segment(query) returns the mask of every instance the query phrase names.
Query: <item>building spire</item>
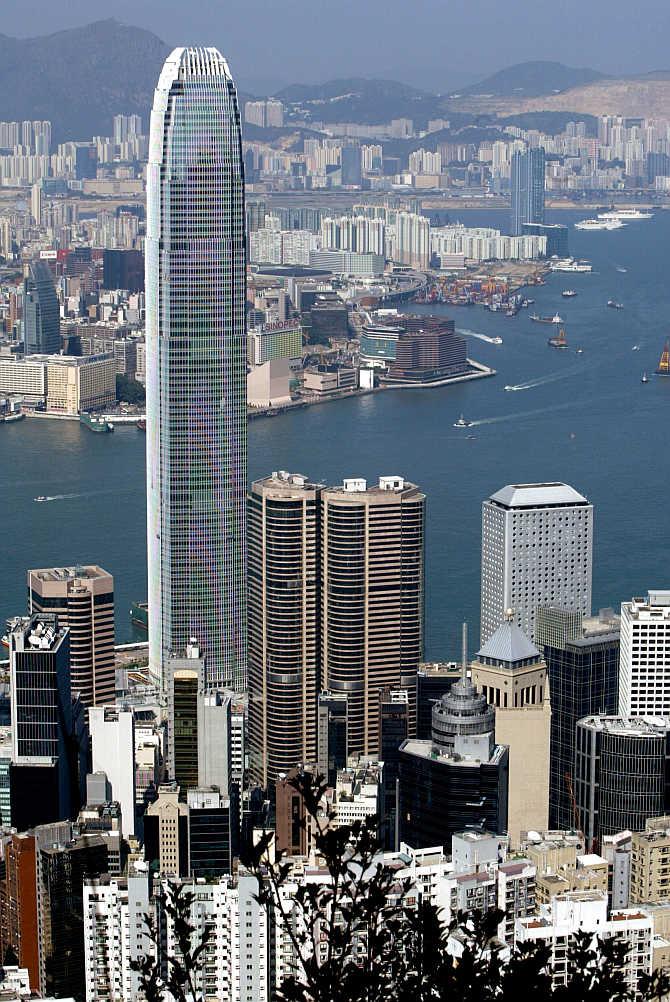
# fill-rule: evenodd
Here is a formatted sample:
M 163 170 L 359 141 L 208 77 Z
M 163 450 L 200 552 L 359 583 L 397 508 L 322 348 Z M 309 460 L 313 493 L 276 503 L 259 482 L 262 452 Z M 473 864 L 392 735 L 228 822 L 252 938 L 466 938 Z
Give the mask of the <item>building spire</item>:
M 461 676 L 461 680 L 464 684 L 467 680 L 468 656 L 468 626 L 466 621 L 462 625 L 462 653 Z

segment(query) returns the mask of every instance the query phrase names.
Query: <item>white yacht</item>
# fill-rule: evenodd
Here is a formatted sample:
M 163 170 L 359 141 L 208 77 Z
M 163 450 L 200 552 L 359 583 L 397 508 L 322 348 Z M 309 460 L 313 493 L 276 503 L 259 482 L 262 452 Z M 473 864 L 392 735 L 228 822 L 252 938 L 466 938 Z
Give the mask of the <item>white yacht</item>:
M 604 230 L 615 230 L 623 227 L 624 224 L 619 217 L 606 219 L 598 218 L 586 219 L 574 224 L 576 229 L 589 231 Z
M 629 208 L 615 209 L 613 208 L 605 212 L 598 214 L 598 219 L 606 221 L 617 220 L 621 222 L 641 220 L 652 218 L 653 213 L 649 212 L 644 212 L 635 208 Z
M 590 273 L 592 270 L 592 266 L 589 262 L 582 260 L 576 260 L 572 258 L 554 260 L 550 266 L 551 270 L 557 272 L 582 273 Z

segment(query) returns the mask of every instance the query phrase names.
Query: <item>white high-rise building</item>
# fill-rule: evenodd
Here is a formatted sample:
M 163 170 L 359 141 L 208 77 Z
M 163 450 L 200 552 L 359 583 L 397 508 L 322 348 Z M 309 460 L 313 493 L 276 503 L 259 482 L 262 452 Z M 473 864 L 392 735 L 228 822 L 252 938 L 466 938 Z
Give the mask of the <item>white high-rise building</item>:
M 622 603 L 621 613 L 619 696 L 619 713 L 623 716 L 655 716 L 670 717 L 670 590 L 649 591 L 647 598 L 634 598 L 629 602 Z
M 167 659 L 181 655 L 191 638 L 196 639 L 207 661 L 206 687 L 243 689 L 246 684 L 246 579 L 245 566 L 246 386 L 244 185 L 239 113 L 235 86 L 224 58 L 215 48 L 176 48 L 165 62 L 156 90 L 151 117 L 149 161 L 147 171 L 146 302 L 146 342 L 149 650 L 150 670 L 165 684 Z
M 512 611 L 514 621 L 530 640 L 534 637 L 536 609 L 543 604 L 591 614 L 593 506 L 573 488 L 563 483 L 510 484 L 495 493 L 482 504 L 481 642 L 485 643 L 504 619 L 508 609 Z
M 89 708 L 89 727 L 92 749 L 92 771 L 105 773 L 110 784 L 112 793 L 112 799 L 120 803 L 122 815 L 122 831 L 126 838 L 135 834 L 135 753 L 134 714 L 131 709 L 122 710 L 107 706 Z
M 131 963 L 155 954 L 155 946 L 148 937 L 144 917 L 150 913 L 149 881 L 147 875 L 138 873 L 125 879 L 106 876 L 85 880 L 83 888 L 83 911 L 86 1002 L 133 1002 L 142 997 L 138 973 L 132 970 Z

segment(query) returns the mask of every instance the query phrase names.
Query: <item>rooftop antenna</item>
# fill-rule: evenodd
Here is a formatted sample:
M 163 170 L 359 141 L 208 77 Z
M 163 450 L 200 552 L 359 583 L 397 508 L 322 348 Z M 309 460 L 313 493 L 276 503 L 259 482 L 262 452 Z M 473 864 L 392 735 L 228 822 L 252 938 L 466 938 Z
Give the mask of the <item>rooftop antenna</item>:
M 466 621 L 462 625 L 462 653 L 461 676 L 461 680 L 464 684 L 467 680 L 468 654 L 468 626 Z

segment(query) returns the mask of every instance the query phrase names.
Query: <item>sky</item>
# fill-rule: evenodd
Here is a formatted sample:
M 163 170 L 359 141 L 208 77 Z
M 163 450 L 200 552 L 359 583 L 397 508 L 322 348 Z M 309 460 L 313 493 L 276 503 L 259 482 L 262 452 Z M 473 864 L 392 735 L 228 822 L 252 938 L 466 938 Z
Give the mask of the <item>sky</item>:
M 12 36 L 45 34 L 108 17 L 154 31 L 168 44 L 214 44 L 225 53 L 240 86 L 262 93 L 296 82 L 317 82 L 347 76 L 386 77 L 440 92 L 481 79 L 500 68 L 531 59 L 554 59 L 573 66 L 593 68 L 609 74 L 632 73 L 670 68 L 667 40 L 670 36 L 670 2 L 663 0 L 577 0 L 188 0 L 68 0 L 66 5 L 47 0 L 0 0 L 2 33 Z

